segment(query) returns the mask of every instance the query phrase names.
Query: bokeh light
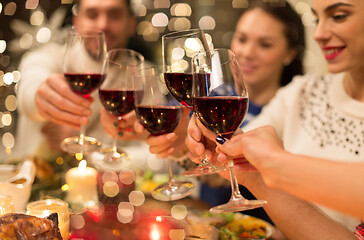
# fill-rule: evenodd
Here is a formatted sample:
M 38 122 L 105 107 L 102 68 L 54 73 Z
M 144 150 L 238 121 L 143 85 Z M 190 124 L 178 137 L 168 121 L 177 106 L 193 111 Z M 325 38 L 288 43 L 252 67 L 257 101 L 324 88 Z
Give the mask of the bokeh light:
M 192 12 L 192 10 L 190 6 L 186 3 L 175 3 L 177 4 L 173 4 L 170 10 L 171 14 L 171 15 L 176 16 L 191 16 Z
M 14 71 L 12 72 L 13 76 L 13 82 L 15 83 L 19 81 L 21 77 L 21 73 L 18 71 Z
M 134 7 L 135 15 L 138 17 L 142 17 L 146 15 L 147 11 L 146 7 L 144 5 L 140 4 L 139 4 Z
M 15 2 L 10 2 L 5 6 L 4 10 L 4 14 L 7 15 L 11 16 L 14 15 L 14 14 L 16 10 L 17 6 Z
M 159 13 L 154 14 L 153 18 L 152 16 L 152 21 L 151 21 L 153 26 L 158 27 L 164 27 L 168 25 L 168 16 L 165 14 L 161 12 Z
M 0 53 L 3 53 L 6 49 L 6 41 L 4 40 L 0 40 Z
M 15 76 L 11 73 L 9 72 L 5 74 L 3 79 L 5 84 L 9 85 L 13 83 L 14 77 Z
M 191 28 L 191 22 L 187 18 L 181 17 L 183 18 L 172 18 L 169 23 L 168 25 L 168 29 L 171 31 L 176 31 L 187 30 Z
M 296 9 L 297 13 L 302 15 L 306 13 L 311 13 L 311 9 L 310 5 L 306 3 L 301 1 L 302 2 L 298 2 L 295 6 L 295 11 Z
M 14 146 L 15 140 L 13 134 L 12 134 L 9 132 L 8 132 L 4 134 L 2 138 L 3 145 L 7 148 L 13 148 Z
M 140 205 L 144 204 L 145 200 L 145 196 L 143 192 L 139 191 L 132 191 L 129 195 L 129 200 L 132 205 L 137 206 L 142 206 Z
M 41 25 L 43 23 L 44 19 L 44 14 L 40 11 L 35 11 L 31 16 L 30 21 L 31 25 Z
M 27 0 L 25 4 L 25 8 L 28 9 L 35 9 L 37 8 L 39 4 L 39 0 Z
M 28 49 L 32 46 L 33 42 L 33 36 L 29 33 L 25 33 L 19 40 L 19 46 L 23 49 Z
M 314 16 L 311 12 L 307 13 L 306 13 L 302 15 L 301 19 L 304 25 L 304 26 L 308 27 L 311 26 L 315 26 L 315 22 L 316 18 Z
M 119 222 L 124 223 L 130 223 L 133 219 L 134 208 L 133 205 L 128 202 L 121 202 L 118 206 L 117 218 Z
M 187 207 L 184 205 L 176 205 L 172 206 L 171 210 L 171 214 L 174 218 L 179 219 L 183 219 L 187 216 L 188 210 L 187 212 Z
M 126 185 L 130 185 L 134 183 L 136 177 L 134 171 L 130 169 L 126 169 L 124 170 L 119 173 L 119 178 L 120 182 Z
M 250 5 L 249 4 L 248 0 L 233 0 L 232 3 L 232 7 L 235 8 L 246 8 Z
M 169 8 L 170 6 L 170 1 L 168 0 L 154 0 L 154 8 L 158 9 L 159 8 Z
M 216 25 L 215 19 L 213 17 L 209 16 L 206 16 L 202 17 L 199 21 L 199 27 L 202 29 L 208 30 L 212 30 L 215 29 Z
M 8 111 L 15 111 L 17 107 L 17 98 L 13 95 L 8 95 L 5 100 L 5 106 Z
M 0 14 L 2 11 L 2 3 L 0 3 Z
M 40 43 L 46 43 L 50 40 L 51 36 L 51 33 L 50 29 L 46 28 L 47 27 L 42 27 L 44 28 L 39 29 L 36 35 L 36 40 Z
M 1 59 L 0 64 L 5 67 L 7 67 L 9 65 L 10 61 L 10 57 L 7 55 L 3 55 Z
M 113 181 L 106 181 L 103 186 L 103 192 L 106 196 L 111 197 L 116 197 L 114 196 L 118 195 L 119 191 L 119 187 L 117 183 Z
M 85 221 L 82 215 L 78 214 L 74 214 L 76 215 L 71 215 L 70 220 L 70 224 L 73 228 L 78 229 L 82 229 L 85 225 Z

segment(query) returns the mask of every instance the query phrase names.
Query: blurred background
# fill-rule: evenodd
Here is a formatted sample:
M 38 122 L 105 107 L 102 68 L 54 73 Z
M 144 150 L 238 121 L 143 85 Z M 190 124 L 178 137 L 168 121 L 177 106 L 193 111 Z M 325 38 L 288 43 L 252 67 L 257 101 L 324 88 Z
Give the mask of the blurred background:
M 63 43 L 64 39 L 64 30 L 70 27 L 72 15 L 72 0 L 0 0 L 0 157 L 10 154 L 16 142 L 15 136 L 17 121 L 17 100 L 16 96 L 17 84 L 22 78 L 18 68 L 19 61 L 24 53 L 37 48 L 43 44 L 52 41 Z M 236 20 L 247 4 L 247 0 L 132 0 L 132 5 L 135 13 L 138 18 L 137 34 L 133 39 L 129 47 L 138 50 L 148 59 L 161 64 L 161 36 L 169 32 L 193 28 L 204 28 L 211 38 L 215 47 L 229 47 L 232 37 Z M 312 38 L 315 26 L 311 12 L 311 7 L 312 0 L 288 0 L 301 16 L 306 29 L 307 50 L 305 54 L 305 73 L 326 73 L 326 66 L 320 50 Z

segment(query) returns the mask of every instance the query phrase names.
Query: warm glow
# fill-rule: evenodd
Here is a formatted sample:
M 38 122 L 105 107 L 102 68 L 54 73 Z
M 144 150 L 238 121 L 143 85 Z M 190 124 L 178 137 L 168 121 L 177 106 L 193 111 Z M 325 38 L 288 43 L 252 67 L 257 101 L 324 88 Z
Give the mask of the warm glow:
M 76 153 L 75 156 L 76 159 L 80 161 L 83 159 L 83 154 L 81 153 Z
M 161 13 L 157 13 L 153 15 L 152 20 L 152 22 L 151 20 L 153 26 L 158 27 L 164 27 L 168 25 L 168 16 L 166 14 L 159 12 Z
M 37 8 L 39 4 L 39 0 L 27 0 L 25 4 L 25 8 L 28 9 L 35 9 Z
M 214 18 L 210 16 L 206 16 L 202 17 L 199 21 L 199 27 L 202 29 L 208 30 L 212 30 L 216 27 L 216 23 Z
M 30 21 L 31 25 L 41 25 L 43 22 L 44 18 L 44 14 L 40 11 L 38 11 L 34 12 L 31 16 Z
M 155 240 L 159 240 L 161 236 L 160 237 L 160 233 L 158 227 L 155 225 L 153 225 L 150 233 L 150 239 Z
M 17 107 L 17 100 L 15 96 L 13 95 L 8 95 L 5 100 L 5 106 L 8 111 L 15 111 Z
M 15 2 L 11 2 L 7 4 L 4 9 L 4 14 L 7 15 L 11 16 L 14 15 L 14 14 L 16 10 L 17 6 Z
M 85 170 L 87 166 L 87 164 L 86 160 L 82 160 L 82 162 L 81 160 L 78 166 L 78 169 L 81 171 L 85 171 Z
M 135 206 L 142 206 L 140 205 L 144 204 L 145 200 L 145 196 L 143 192 L 139 191 L 132 191 L 129 195 L 129 199 L 130 203 L 134 205 Z
M 46 28 L 47 27 L 42 27 L 44 28 L 39 29 L 36 35 L 36 40 L 40 43 L 46 43 L 50 40 L 51 36 L 51 33 L 50 29 Z
M 5 74 L 3 79 L 5 84 L 9 85 L 13 83 L 14 77 L 12 73 L 9 72 Z
M 6 49 L 6 41 L 4 40 L 0 40 L 0 53 L 3 53 Z

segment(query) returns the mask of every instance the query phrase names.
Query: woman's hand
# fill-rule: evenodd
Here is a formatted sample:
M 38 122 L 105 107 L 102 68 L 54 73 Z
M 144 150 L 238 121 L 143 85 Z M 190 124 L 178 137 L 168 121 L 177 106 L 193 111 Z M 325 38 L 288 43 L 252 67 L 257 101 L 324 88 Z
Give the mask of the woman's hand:
M 189 121 L 189 117 L 190 109 L 183 107 L 182 110 L 182 116 L 180 121 L 176 129 L 171 133 L 165 134 L 158 136 L 149 135 L 147 139 L 147 143 L 150 147 L 149 150 L 152 154 L 156 154 L 160 158 L 165 158 L 169 156 L 173 156 L 177 158 L 181 157 L 187 153 L 187 147 L 185 144 L 185 139 L 187 135 L 187 128 Z M 139 124 L 141 126 L 136 126 L 136 128 L 143 127 Z
M 105 130 L 111 137 L 122 140 L 146 140 L 148 135 L 148 134 L 143 128 L 141 129 L 137 127 L 137 120 L 136 116 L 135 111 L 130 112 L 127 114 L 122 116 L 121 120 L 118 119 L 118 117 L 108 111 L 102 106 L 100 113 L 101 117 L 101 122 Z

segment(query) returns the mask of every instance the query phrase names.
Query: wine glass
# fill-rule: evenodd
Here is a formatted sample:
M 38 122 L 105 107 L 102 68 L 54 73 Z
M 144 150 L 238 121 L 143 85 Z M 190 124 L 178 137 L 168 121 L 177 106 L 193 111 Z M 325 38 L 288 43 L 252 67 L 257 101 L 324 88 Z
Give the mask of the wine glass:
M 172 97 L 165 85 L 163 75 L 154 70 L 152 73 L 150 69 L 144 74 L 142 74 L 134 78 L 135 96 L 135 109 L 137 117 L 141 125 L 153 135 L 156 136 L 173 132 L 177 126 L 182 116 L 182 105 Z M 183 198 L 192 193 L 194 186 L 190 181 L 179 181 L 174 179 L 171 164 L 171 159 L 167 157 L 167 161 L 169 176 L 169 181 L 156 187 L 152 192 L 152 196 L 157 200 L 168 201 L 175 200 Z M 143 94 L 138 94 L 136 93 L 142 89 Z
M 192 29 L 183 31 L 173 32 L 162 36 L 163 69 L 165 81 L 169 91 L 179 102 L 193 111 L 191 94 L 192 88 L 192 76 L 191 61 L 193 56 L 200 52 L 209 51 L 209 46 L 206 40 L 204 31 L 200 29 Z M 181 173 L 185 176 L 197 176 L 216 173 L 227 169 L 222 165 L 215 165 L 210 162 L 205 154 L 200 158 L 200 163 L 196 168 Z
M 63 69 L 64 75 L 69 85 L 74 92 L 86 98 L 90 98 L 90 94 L 96 90 L 100 86 L 103 81 L 105 76 L 102 73 L 106 52 L 105 36 L 103 32 L 89 29 L 82 29 L 78 28 L 68 30 L 67 34 L 65 55 L 64 56 Z M 81 125 L 80 135 L 78 136 L 64 139 L 61 144 L 61 148 L 66 152 L 73 154 L 80 153 L 83 155 L 100 150 L 101 143 L 96 139 L 85 135 L 85 125 Z
M 200 121 L 205 127 L 219 136 L 229 140 L 240 126 L 247 112 L 248 106 L 248 93 L 246 89 L 237 59 L 234 53 L 228 49 L 214 49 L 214 51 L 197 54 L 193 59 L 193 89 L 192 94 L 194 111 Z M 267 203 L 263 200 L 248 200 L 243 197 L 239 190 L 234 167 L 233 159 L 229 159 L 227 165 L 230 176 L 232 191 L 232 195 L 229 201 L 225 204 L 214 207 L 209 210 L 213 213 L 232 212 L 246 210 L 260 207 Z
M 114 49 L 107 53 L 105 64 L 102 72 L 105 77 L 104 81 L 99 88 L 99 98 L 105 109 L 117 117 L 118 120 L 120 121 L 124 115 L 134 110 L 134 93 L 132 81 L 132 77 L 140 72 L 144 63 L 144 57 L 139 53 L 135 51 L 127 49 Z M 113 137 L 113 144 L 111 148 L 105 148 L 95 155 L 98 157 L 93 157 L 95 164 L 103 169 L 116 170 L 121 170 L 123 167 L 123 159 L 125 160 L 128 155 L 122 150 L 117 148 L 117 139 Z

